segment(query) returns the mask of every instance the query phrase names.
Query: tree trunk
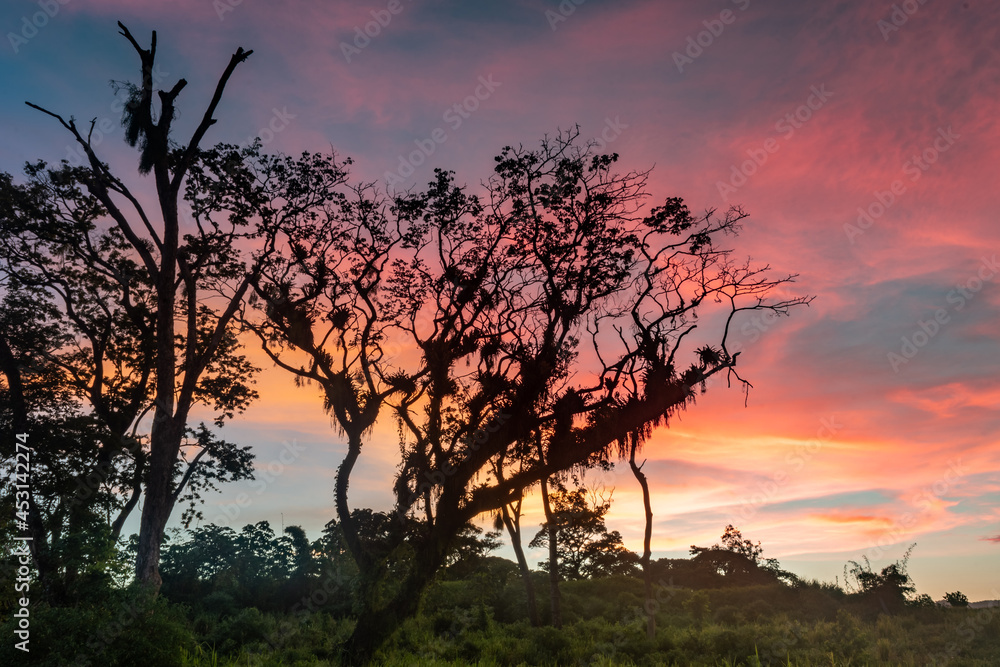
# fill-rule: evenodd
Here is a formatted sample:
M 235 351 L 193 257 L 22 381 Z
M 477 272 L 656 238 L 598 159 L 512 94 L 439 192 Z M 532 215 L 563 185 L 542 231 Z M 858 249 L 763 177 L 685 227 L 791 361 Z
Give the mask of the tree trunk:
M 41 590 L 44 599 L 55 600 L 58 593 L 56 584 L 58 577 L 57 569 L 49 547 L 48 536 L 42 519 L 41 512 L 34 500 L 33 491 L 29 491 L 29 503 L 28 524 L 32 539 L 28 543 L 31 552 L 36 566 Z
M 379 604 L 371 595 L 380 582 L 373 582 L 364 601 L 364 608 L 359 616 L 353 632 L 343 648 L 342 660 L 349 665 L 368 665 L 379 648 L 385 643 L 406 619 L 415 616 L 419 609 L 420 598 L 444 562 L 450 542 L 460 527 L 456 514 L 443 523 L 439 514 L 438 523 L 427 537 L 427 542 L 417 547 L 412 566 L 398 591 L 389 599 Z M 381 568 L 380 577 L 388 576 L 388 568 Z
M 652 587 L 652 574 L 650 566 L 651 551 L 652 515 L 649 488 L 647 478 L 641 470 L 642 466 L 636 464 L 635 459 L 637 444 L 634 440 L 631 446 L 629 462 L 631 470 L 641 486 L 643 494 L 645 517 L 645 525 L 643 551 L 641 561 L 643 572 L 645 597 L 646 601 L 645 608 L 647 619 L 647 639 L 655 639 L 656 630 L 655 613 L 655 606 Z
M 549 564 L 549 573 L 551 608 L 551 623 L 556 628 L 562 628 L 561 607 L 561 597 L 559 587 L 559 578 L 558 567 L 559 563 L 557 538 L 558 530 L 550 506 L 548 493 L 547 478 L 542 478 L 541 483 L 541 489 L 544 513 L 546 519 L 548 534 Z
M 135 469 L 133 473 L 131 495 L 122 508 L 111 526 L 111 536 L 116 544 L 119 540 L 124 524 L 128 517 L 137 505 L 141 496 L 142 484 L 142 480 L 145 467 L 145 458 L 141 450 L 135 457 Z
M 501 518 L 510 536 L 512 545 L 526 590 L 528 613 L 531 624 L 535 627 L 540 626 L 534 587 L 529 566 L 528 566 L 521 542 L 520 523 L 520 500 L 518 500 L 518 508 L 512 516 L 506 503 L 501 508 Z
M 375 566 L 362 542 L 357 523 L 351 513 L 348 498 L 348 493 L 350 477 L 361 452 L 362 442 L 360 432 L 356 433 L 348 432 L 348 452 L 338 469 L 335 479 L 335 505 L 340 523 L 340 527 L 346 545 L 362 574 L 368 573 Z
M 159 572 L 160 550 L 166 524 L 173 508 L 172 477 L 173 468 L 177 458 L 183 433 L 183 427 L 167 414 L 162 414 L 158 406 L 151 433 L 148 479 L 141 518 L 136 566 L 136 579 L 157 594 L 162 583 Z

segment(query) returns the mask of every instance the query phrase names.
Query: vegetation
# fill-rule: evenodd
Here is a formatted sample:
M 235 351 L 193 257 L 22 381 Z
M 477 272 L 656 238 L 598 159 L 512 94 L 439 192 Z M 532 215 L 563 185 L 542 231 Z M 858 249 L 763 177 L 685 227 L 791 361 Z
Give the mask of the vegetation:
M 253 52 L 236 49 L 190 139 L 179 145 L 171 133 L 184 78 L 167 90 L 155 90 L 156 33 L 147 50 L 119 23 L 142 68 L 140 84 L 116 84 L 129 93 L 123 118 L 126 142 L 139 151 L 138 173 L 152 179 L 145 194 L 112 173 L 77 122 L 41 107 L 84 149 L 86 165 L 27 164 L 25 183 L 0 173 L 0 444 L 5 456 L 0 483 L 0 544 L 30 535 L 32 660 L 53 665 L 343 664 L 437 662 L 456 664 L 752 664 L 911 660 L 922 651 L 978 656 L 988 650 L 994 617 L 970 611 L 964 644 L 944 643 L 959 616 L 914 597 L 905 559 L 875 572 L 867 559 L 844 568 L 847 589 L 800 581 L 730 525 L 714 547 L 692 547 L 690 559 L 652 561 L 649 484 L 636 457 L 655 430 L 692 405 L 710 377 L 722 374 L 749 391 L 729 344 L 734 319 L 751 310 L 785 315 L 811 298 L 775 296 L 796 276 L 776 276 L 727 247 L 747 216 L 741 208 L 693 214 L 679 196 L 649 206 L 648 171 L 616 172 L 618 154 L 601 154 L 574 129 L 544 138 L 536 148 L 505 146 L 478 192 L 441 169 L 425 187 L 394 194 L 349 180 L 350 160 L 305 152 L 300 158 L 262 154 L 259 146 L 202 145 L 231 74 Z M 255 337 L 272 363 L 319 390 L 346 451 L 333 484 L 336 516 L 314 542 L 296 525 L 278 534 L 265 522 L 234 529 L 200 522 L 203 497 L 222 483 L 253 477 L 253 452 L 221 438 L 219 429 L 258 398 L 243 343 Z M 645 532 L 641 558 L 605 522 L 611 499 L 566 482 L 594 466 L 609 469 L 616 461 L 628 463 L 644 494 Z M 392 512 L 353 507 L 348 488 L 374 426 L 387 418 L 399 425 L 398 473 L 385 488 Z M 546 519 L 529 545 L 549 552 L 539 571 L 530 570 L 522 549 L 521 507 L 526 494 L 538 486 Z M 12 566 L 3 564 L 0 619 L 9 638 L 18 624 Z M 20 433 L 34 448 L 31 484 L 17 488 L 13 452 Z M 511 539 L 518 563 L 491 556 L 503 528 Z M 125 541 L 122 526 L 141 501 L 140 533 Z M 0 648 L 5 665 L 25 657 L 8 643 Z M 184 532 L 165 529 L 179 504 Z M 210 415 L 211 426 L 192 422 L 196 409 Z M 495 533 L 476 524 L 492 517 Z
M 418 615 L 402 624 L 375 657 L 383 665 L 920 665 L 925 664 L 990 665 L 1000 649 L 1000 609 L 961 610 L 926 604 L 904 592 L 913 582 L 896 578 L 906 603 L 889 614 L 864 591 L 849 593 L 832 584 L 765 576 L 776 568 L 765 561 L 758 564 L 739 551 L 710 548 L 698 552 L 724 551 L 743 559 L 743 568 L 720 572 L 717 559 L 655 560 L 654 605 L 646 605 L 643 580 L 633 575 L 596 573 L 561 583 L 563 627 L 557 631 L 543 610 L 543 627 L 532 627 L 525 615 L 526 595 L 517 564 L 488 554 L 497 545 L 494 536 L 471 529 L 423 598 Z M 340 544 L 335 521 L 312 544 L 297 526 L 277 536 L 266 523 L 244 526 L 240 531 L 209 525 L 172 536 L 163 549 L 161 596 L 154 599 L 143 587 L 93 587 L 86 603 L 67 606 L 43 604 L 33 607 L 32 665 L 330 665 L 353 664 L 342 652 L 355 624 L 363 592 L 356 568 Z M 7 641 L 0 649 L 3 664 L 26 664 Z M 649 640 L 646 635 L 648 613 L 656 617 L 656 634 Z M 5 633 L 11 632 L 10 599 L 4 599 Z M 358 520 L 375 525 L 392 517 L 375 514 Z M 546 587 L 538 586 L 540 600 L 546 610 Z M 748 576 L 756 567 L 762 576 L 750 584 Z M 541 584 L 546 574 L 537 570 L 531 574 Z M 634 557 L 624 559 L 634 571 Z
M 954 592 L 945 593 L 944 598 L 952 607 L 966 607 L 969 605 L 969 601 L 966 595 L 958 590 Z

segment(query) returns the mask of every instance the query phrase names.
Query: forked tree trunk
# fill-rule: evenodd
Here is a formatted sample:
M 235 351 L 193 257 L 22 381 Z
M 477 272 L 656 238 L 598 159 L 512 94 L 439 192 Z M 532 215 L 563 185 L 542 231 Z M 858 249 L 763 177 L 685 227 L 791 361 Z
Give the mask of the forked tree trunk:
M 411 568 L 396 594 L 380 604 L 375 601 L 374 593 L 390 574 L 387 567 L 379 570 L 382 581 L 372 581 L 365 597 L 363 609 L 357 620 L 354 631 L 344 646 L 342 660 L 349 665 L 366 665 L 370 663 L 379 647 L 383 645 L 402 624 L 406 620 L 417 614 L 421 597 L 444 563 L 451 540 L 457 532 L 462 522 L 456 521 L 457 512 L 446 517 L 444 523 L 440 512 L 438 516 L 438 523 L 427 538 L 427 542 L 417 548 Z
M 142 490 L 142 481 L 144 476 L 145 466 L 144 454 L 140 448 L 138 452 L 133 454 L 135 457 L 135 469 L 133 473 L 131 492 L 130 496 L 118 514 L 111 527 L 111 536 L 113 541 L 117 543 L 120 537 L 125 522 L 139 502 Z

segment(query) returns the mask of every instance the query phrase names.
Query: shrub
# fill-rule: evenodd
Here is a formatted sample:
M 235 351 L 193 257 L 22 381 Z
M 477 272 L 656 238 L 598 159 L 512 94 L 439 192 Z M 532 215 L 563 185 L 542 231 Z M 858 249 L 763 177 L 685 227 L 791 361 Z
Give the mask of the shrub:
M 259 647 L 267 642 L 269 637 L 274 634 L 277 626 L 273 619 L 267 617 L 257 609 L 250 607 L 242 610 L 235 615 L 220 622 L 211 636 L 210 640 L 220 654 L 234 654 L 239 652 L 242 647 Z
M 139 587 L 104 591 L 100 599 L 79 602 L 76 607 L 56 607 L 40 604 L 30 607 L 31 629 L 30 645 L 32 664 L 55 667 L 63 665 L 113 667 L 132 667 L 137 664 L 146 667 L 171 667 L 178 664 L 182 649 L 193 650 L 195 645 L 194 635 L 185 617 L 185 608 L 170 603 L 161 597 L 154 599 Z M 13 647 L 14 641 L 5 641 L 0 646 L 0 664 L 22 664 L 24 653 Z M 6 620 L 0 631 L 6 637 L 14 637 L 14 618 Z
M 945 600 L 953 607 L 966 607 L 969 605 L 969 601 L 966 595 L 959 591 L 954 592 L 945 593 Z
M 742 620 L 742 615 L 739 608 L 733 605 L 724 605 L 715 610 L 714 617 L 715 621 L 724 625 L 734 625 L 739 624 Z

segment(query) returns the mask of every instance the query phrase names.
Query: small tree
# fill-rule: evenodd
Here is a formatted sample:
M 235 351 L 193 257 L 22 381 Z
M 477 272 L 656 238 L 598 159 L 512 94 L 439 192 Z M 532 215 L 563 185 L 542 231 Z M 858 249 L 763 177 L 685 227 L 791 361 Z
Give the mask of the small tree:
M 189 418 L 198 404 L 207 404 L 221 420 L 245 408 L 257 395 L 247 386 L 256 369 L 239 354 L 238 317 L 246 295 L 277 246 L 295 242 L 277 231 L 294 232 L 320 216 L 346 172 L 332 157 L 304 155 L 299 159 L 261 157 L 258 144 L 244 149 L 234 146 L 202 147 L 231 75 L 253 53 L 238 47 L 218 79 L 212 96 L 187 143 L 177 143 L 173 123 L 179 112 L 175 103 L 188 82 L 182 78 L 167 90 L 160 90 L 154 76 L 157 41 L 153 31 L 149 48 L 144 48 L 121 22 L 120 32 L 139 58 L 141 78 L 138 84 L 121 84 L 129 94 L 122 117 L 126 142 L 139 150 L 138 174 L 151 177 L 148 196 L 130 187 L 101 160 L 90 129 L 38 105 L 28 105 L 54 118 L 71 136 L 87 156 L 84 166 L 49 169 L 43 164 L 29 168 L 30 183 L 17 194 L 31 193 L 40 204 L 22 221 L 43 244 L 37 250 L 27 242 L 24 263 L 67 269 L 71 298 L 43 271 L 37 271 L 76 334 L 94 370 L 95 387 L 119 378 L 104 358 L 106 327 L 89 327 L 89 318 L 76 323 L 77 303 L 85 304 L 84 315 L 107 319 L 130 333 L 125 338 L 134 347 L 121 370 L 135 387 L 118 426 L 132 427 L 140 415 L 151 413 L 147 451 L 141 458 L 145 470 L 132 488 L 142 487 L 143 502 L 136 559 L 136 579 L 156 591 L 160 587 L 159 559 L 165 527 L 177 501 L 177 465 L 189 431 Z M 183 203 L 191 206 L 191 221 L 182 218 Z
M 874 571 L 867 556 L 862 557 L 863 562 L 851 561 L 844 567 L 845 586 L 849 593 L 865 599 L 877 602 L 883 611 L 890 612 L 898 611 L 906 604 L 908 596 L 914 593 L 916 589 L 907 571 L 908 560 L 917 543 L 913 543 L 904 554 L 902 559 L 883 568 L 878 572 Z
M 696 566 L 726 578 L 725 585 L 741 585 L 773 583 L 781 579 L 794 584 L 798 578 L 793 574 L 781 569 L 777 560 L 772 558 L 762 559 L 763 549 L 759 541 L 755 543 L 743 537 L 740 530 L 729 524 L 722 535 L 721 543 L 706 548 L 692 545 L 690 551 Z
M 448 579 L 458 580 L 471 578 L 476 572 L 481 571 L 490 553 L 501 546 L 499 530 L 485 532 L 479 527 L 474 524 L 470 523 L 456 536 L 451 554 L 447 557 L 441 572 L 442 576 Z
M 723 548 L 729 551 L 743 555 L 756 564 L 759 563 L 763 550 L 759 541 L 755 545 L 751 540 L 743 538 L 740 530 L 736 529 L 732 524 L 726 526 L 724 533 L 721 538 Z
M 625 548 L 619 531 L 608 531 L 604 518 L 610 509 L 612 498 L 592 491 L 589 498 L 586 489 L 578 488 L 571 490 L 562 488 L 551 495 L 553 532 L 547 520 L 528 546 L 532 548 L 548 547 L 551 533 L 555 534 L 559 557 L 557 567 L 561 579 L 574 580 L 619 574 L 633 574 L 639 559 L 634 553 Z M 539 566 L 548 573 L 552 565 L 550 561 L 541 561 Z
M 969 605 L 969 601 L 966 595 L 959 591 L 954 591 L 956 592 L 945 593 L 944 599 L 953 607 L 966 607 Z

